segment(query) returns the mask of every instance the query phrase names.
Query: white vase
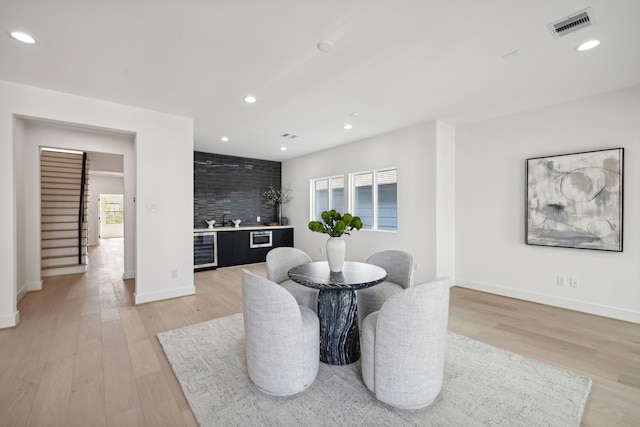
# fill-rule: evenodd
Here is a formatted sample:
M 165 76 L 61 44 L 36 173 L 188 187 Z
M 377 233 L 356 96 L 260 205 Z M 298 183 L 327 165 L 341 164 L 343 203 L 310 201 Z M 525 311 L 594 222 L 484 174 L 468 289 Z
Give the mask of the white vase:
M 346 251 L 346 244 L 345 240 L 341 237 L 330 237 L 326 244 L 326 249 L 327 259 L 331 272 L 341 272 L 344 263 Z

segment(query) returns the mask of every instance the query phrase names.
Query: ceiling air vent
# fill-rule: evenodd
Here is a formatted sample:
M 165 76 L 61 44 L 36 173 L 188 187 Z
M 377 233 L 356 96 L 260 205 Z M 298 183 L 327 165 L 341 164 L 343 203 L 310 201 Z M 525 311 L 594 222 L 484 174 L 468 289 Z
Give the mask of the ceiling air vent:
M 593 25 L 593 15 L 591 9 L 591 7 L 567 17 L 552 23 L 547 26 L 551 32 L 553 36 L 557 39 L 568 34 L 575 32 L 583 28 Z

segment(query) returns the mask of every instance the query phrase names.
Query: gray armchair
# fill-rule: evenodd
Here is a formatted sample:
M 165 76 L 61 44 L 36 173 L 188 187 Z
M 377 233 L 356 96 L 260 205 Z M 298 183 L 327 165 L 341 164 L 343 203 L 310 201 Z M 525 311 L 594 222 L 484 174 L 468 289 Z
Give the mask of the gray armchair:
M 386 270 L 388 275 L 387 279 L 383 282 L 370 288 L 363 289 L 356 291 L 359 325 L 362 326 L 362 322 L 366 316 L 373 312 L 380 310 L 384 302 L 391 296 L 411 286 L 413 278 L 413 259 L 411 254 L 405 251 L 397 250 L 385 250 L 374 254 L 368 258 L 366 262 L 380 267 Z
M 363 379 L 367 387 L 379 400 L 392 406 L 407 409 L 417 409 L 431 404 L 441 391 L 443 379 L 445 349 L 447 330 L 450 280 L 445 278 L 431 282 L 415 285 L 392 296 L 384 303 L 380 311 L 372 313 L 364 319 L 361 332 L 361 362 Z
M 312 262 L 312 259 L 304 251 L 291 247 L 280 247 L 272 249 L 268 252 L 266 257 L 267 279 L 280 285 L 289 291 L 295 298 L 299 305 L 309 308 L 317 313 L 318 290 L 307 287 L 295 282 L 288 277 L 288 271 L 292 268 L 299 265 Z
M 291 294 L 279 285 L 243 269 L 242 274 L 242 291 L 247 364 L 249 377 L 260 390 L 268 394 L 282 396 L 295 394 L 302 391 L 312 384 L 317 374 L 319 366 L 319 321 L 317 315 L 308 308 L 299 306 Z

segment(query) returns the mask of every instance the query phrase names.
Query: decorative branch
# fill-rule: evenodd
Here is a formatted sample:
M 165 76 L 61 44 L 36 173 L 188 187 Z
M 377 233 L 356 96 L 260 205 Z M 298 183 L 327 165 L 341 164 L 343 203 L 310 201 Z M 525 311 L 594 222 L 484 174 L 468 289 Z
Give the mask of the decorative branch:
M 291 191 L 291 187 L 277 189 L 270 185 L 268 189 L 261 193 L 261 197 L 266 198 L 266 203 L 271 205 L 284 204 L 290 202 L 292 198 L 289 194 Z

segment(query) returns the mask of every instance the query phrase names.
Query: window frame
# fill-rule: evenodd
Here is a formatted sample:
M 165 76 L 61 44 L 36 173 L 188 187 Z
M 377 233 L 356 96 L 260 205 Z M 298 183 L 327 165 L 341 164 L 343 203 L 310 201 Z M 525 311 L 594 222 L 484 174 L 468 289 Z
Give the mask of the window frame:
M 398 176 L 398 167 L 385 167 L 383 168 L 372 169 L 349 173 L 349 187 L 348 200 L 349 211 L 355 215 L 359 215 L 356 213 L 355 200 L 355 178 L 357 175 L 372 174 L 372 224 L 371 228 L 362 228 L 363 231 L 373 231 L 394 233 L 398 231 L 398 194 L 397 190 Z M 379 173 L 390 171 L 395 171 L 396 179 L 396 224 L 395 229 L 379 229 L 379 209 L 378 178 Z
M 334 209 L 333 197 L 331 184 L 333 179 L 339 178 L 343 179 L 343 194 L 342 205 L 345 206 L 345 191 L 348 191 L 348 178 L 343 174 L 339 174 L 314 178 L 310 179 L 310 221 L 321 221 L 321 218 L 315 218 L 315 214 L 317 206 L 316 201 L 316 184 L 318 181 L 327 180 L 327 194 L 328 210 Z M 348 206 L 348 197 L 346 206 Z

